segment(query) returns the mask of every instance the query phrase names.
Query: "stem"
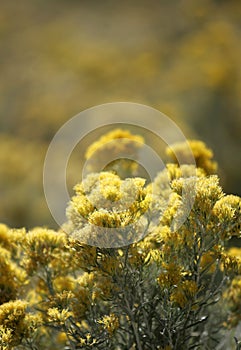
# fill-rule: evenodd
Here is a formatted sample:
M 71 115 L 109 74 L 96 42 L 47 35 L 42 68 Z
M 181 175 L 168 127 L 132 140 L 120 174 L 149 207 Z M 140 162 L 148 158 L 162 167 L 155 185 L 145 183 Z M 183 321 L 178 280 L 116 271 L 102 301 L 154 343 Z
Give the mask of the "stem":
M 148 337 L 149 335 L 150 341 L 151 341 L 153 337 L 152 338 L 152 333 L 151 328 L 148 321 L 145 308 L 144 306 L 145 304 L 143 295 L 141 286 L 139 285 L 141 284 L 138 284 L 139 294 L 140 294 L 140 298 L 142 305 L 143 314 L 147 329 Z M 151 349 L 154 350 L 154 346 L 155 345 L 151 344 Z M 142 274 L 140 278 L 142 279 Z
M 124 299 L 125 301 L 128 314 L 128 315 L 130 318 L 131 323 L 135 337 L 137 348 L 138 350 L 142 350 L 142 347 L 139 335 L 138 329 L 135 322 L 132 311 L 130 307 L 130 305 L 128 299 L 127 300 L 126 296 L 124 291 Z
M 46 283 L 48 288 L 51 295 L 54 296 L 55 294 L 54 287 L 53 289 L 52 276 L 51 272 L 48 267 L 48 266 L 45 267 L 46 277 Z

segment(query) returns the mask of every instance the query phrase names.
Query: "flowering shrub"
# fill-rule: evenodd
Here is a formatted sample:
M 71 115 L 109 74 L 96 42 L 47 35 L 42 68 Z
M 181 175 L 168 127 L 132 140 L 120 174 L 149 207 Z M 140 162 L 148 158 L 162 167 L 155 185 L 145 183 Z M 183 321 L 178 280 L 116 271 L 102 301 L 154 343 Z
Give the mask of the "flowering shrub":
M 224 194 L 219 184 L 218 176 L 214 174 L 217 165 L 212 159 L 212 152 L 201 142 L 191 141 L 190 146 L 193 150 L 198 168 L 194 169 L 193 165 L 179 165 L 172 153 L 181 152 L 185 161 L 185 144 L 175 146 L 167 151 L 174 161 L 158 174 L 152 184 L 136 176 L 136 166 L 131 162 L 117 161 L 105 171 L 99 173 L 93 172 L 75 186 L 75 194 L 72 198 L 67 209 L 68 220 L 59 231 L 38 227 L 28 231 L 21 229 L 12 229 L 0 224 L 0 349 L 118 349 L 159 350 L 215 349 L 228 334 L 228 329 L 237 326 L 240 320 L 241 288 L 241 251 L 237 248 L 230 248 L 229 243 L 233 236 L 240 237 L 241 211 L 241 200 L 238 196 Z M 96 147 L 112 137 L 121 139 L 130 133 L 119 130 L 107 135 L 88 149 L 87 158 Z M 195 188 L 195 198 L 190 191 L 184 189 Z M 133 134 L 134 140 L 143 140 Z M 91 166 L 97 171 L 92 161 Z

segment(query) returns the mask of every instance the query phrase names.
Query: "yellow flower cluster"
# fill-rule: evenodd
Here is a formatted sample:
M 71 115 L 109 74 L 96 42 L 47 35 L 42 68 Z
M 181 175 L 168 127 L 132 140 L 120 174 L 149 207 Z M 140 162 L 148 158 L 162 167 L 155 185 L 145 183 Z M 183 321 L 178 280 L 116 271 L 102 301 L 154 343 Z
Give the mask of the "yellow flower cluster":
M 87 345 L 88 347 L 89 348 L 93 347 L 94 349 L 96 342 L 97 344 L 97 340 L 96 339 L 92 337 L 90 333 L 87 333 L 85 337 L 81 337 L 79 342 L 78 345 L 81 348 L 86 348 Z
M 198 291 L 198 287 L 195 281 L 189 280 L 185 280 L 175 288 L 173 292 L 171 293 L 170 300 L 174 303 L 178 305 L 179 307 L 183 308 L 189 303 L 193 302 L 193 298 L 194 298 Z
M 192 145 L 197 163 L 206 169 L 196 168 L 191 165 L 168 164 L 165 170 L 159 173 L 153 183 L 146 186 L 144 179 L 137 177 L 123 179 L 114 172 L 92 173 L 75 186 L 75 193 L 67 208 L 68 222 L 58 231 L 38 227 L 31 230 L 10 230 L 6 225 L 0 225 L 0 348 L 5 350 L 20 346 L 32 349 L 47 344 L 45 349 L 74 347 L 86 349 L 117 348 L 120 344 L 131 349 L 138 347 L 170 350 L 191 347 L 196 343 L 204 344 L 201 327 L 199 336 L 199 322 L 217 303 L 216 294 L 220 295 L 228 287 L 222 300 L 225 304 L 226 319 L 233 327 L 240 319 L 241 290 L 240 286 L 241 262 L 240 249 L 234 248 L 226 250 L 226 241 L 233 236 L 240 237 L 240 198 L 223 194 L 217 175 L 205 175 L 212 167 L 212 153 L 200 143 L 192 141 Z M 203 318 L 210 340 L 212 335 L 212 319 Z M 107 138 L 124 134 L 118 131 L 104 139 L 104 146 Z M 99 153 L 98 142 L 90 153 Z M 113 245 L 118 241 L 118 246 Z
M 223 192 L 221 187 L 219 184 L 219 179 L 217 175 L 212 175 L 208 177 L 192 178 L 188 178 L 186 179 L 182 178 L 172 181 L 172 187 L 181 197 L 184 187 L 185 189 L 185 195 L 188 196 L 188 189 L 187 191 L 188 186 L 195 189 L 195 191 L 191 192 L 191 196 L 194 195 L 195 199 L 193 210 L 199 212 L 203 215 L 210 215 L 213 208 L 217 201 L 223 197 Z
M 47 314 L 49 323 L 50 322 L 56 322 L 59 324 L 63 324 L 67 321 L 69 317 L 73 315 L 68 309 L 64 309 L 60 310 L 56 307 L 48 309 Z
M 20 245 L 22 236 L 25 232 L 25 230 L 11 230 L 5 225 L 1 224 L 0 227 L 0 304 L 13 300 L 20 294 L 21 288 L 28 280 L 27 276 L 26 271 L 19 266 L 19 261 L 21 254 L 20 249 Z
M 27 275 L 19 269 L 11 260 L 9 251 L 5 249 L 0 247 L 0 270 L 1 268 L 0 275 L 0 303 L 3 303 L 16 298 L 17 294 L 17 291 L 21 284 L 21 280 Z
M 103 325 L 103 327 L 109 334 L 111 337 L 114 334 L 119 327 L 119 320 L 118 316 L 113 313 L 109 314 L 111 315 L 106 315 L 101 318 L 103 319 L 98 320 L 98 323 L 102 325 Z
M 227 323 L 226 324 L 229 328 L 233 327 L 237 325 L 241 319 L 241 277 L 239 276 L 232 280 L 231 284 L 227 291 L 225 292 L 224 296 L 228 304 L 228 306 L 230 311 L 230 315 Z
M 241 198 L 237 196 L 231 195 L 227 195 L 223 197 L 215 204 L 213 211 L 214 214 L 217 218 L 219 223 L 223 225 L 224 236 L 225 238 L 229 238 L 233 236 L 235 236 L 239 237 L 241 234 Z
M 60 264 L 65 260 L 63 255 L 66 242 L 66 235 L 62 232 L 55 232 L 55 231 L 43 228 L 35 228 L 26 234 L 23 238 L 23 245 L 25 252 L 25 258 L 23 262 L 26 269 L 30 274 L 34 272 L 38 267 L 45 266 L 49 264 L 54 269 L 52 270 L 61 271 L 63 269 L 64 263 Z
M 136 171 L 138 167 L 137 163 L 131 160 L 128 160 L 128 156 L 131 155 L 137 159 L 139 149 L 143 146 L 144 140 L 140 135 L 133 135 L 130 131 L 121 129 L 115 129 L 102 136 L 89 147 L 86 152 L 85 156 L 88 161 L 87 166 L 88 171 L 94 172 L 99 171 L 109 171 L 111 170 L 117 172 L 119 176 L 123 177 L 130 176 Z M 109 163 L 109 160 L 113 158 L 113 161 Z M 124 158 L 126 155 L 127 159 Z
M 207 251 L 209 252 L 204 252 L 201 257 L 200 264 L 200 268 L 208 273 L 214 273 L 216 267 L 217 257 L 217 253 L 212 251 Z
M 101 172 L 103 173 L 89 175 L 83 182 L 75 187 L 76 195 L 73 197 L 67 210 L 67 215 L 69 219 L 69 224 L 64 227 L 65 230 L 70 232 L 75 239 L 84 242 L 90 242 L 91 245 L 95 242 L 108 246 L 112 241 L 110 240 L 126 239 L 118 235 L 117 230 L 115 236 L 108 235 L 108 228 L 124 228 L 128 226 L 137 224 L 139 219 L 146 213 L 151 202 L 151 196 L 149 189 L 145 188 L 145 180 L 140 178 L 132 178 L 121 180 L 119 176 L 109 172 Z
M 173 161 L 177 162 L 179 159 L 183 163 L 189 164 L 191 160 L 190 157 L 190 151 L 191 151 L 195 160 L 197 167 L 202 169 L 208 174 L 213 174 L 217 169 L 217 163 L 212 160 L 213 156 L 212 150 L 207 147 L 204 142 L 195 140 L 189 140 L 188 142 L 178 143 L 172 145 L 166 149 L 167 155 L 171 157 Z
M 173 262 L 169 262 L 171 263 L 164 263 L 162 264 L 163 272 L 162 271 L 158 278 L 159 285 L 160 283 L 161 288 L 169 288 L 173 286 L 175 286 L 179 284 L 181 280 L 182 274 L 181 275 L 182 268 L 175 263 Z
M 31 314 L 27 312 L 27 302 L 20 300 L 12 301 L 0 305 L 0 344 L 3 348 L 10 349 L 21 344 L 23 340 L 31 338 L 34 334 L 39 326 L 41 325 L 42 321 L 40 316 L 36 314 Z
M 89 159 L 95 152 L 99 150 L 104 146 L 105 146 L 113 152 L 113 144 L 107 145 L 110 143 L 114 140 L 118 140 L 118 143 L 115 143 L 114 145 L 118 145 L 119 149 L 123 149 L 128 151 L 131 146 L 133 147 L 133 142 L 135 142 L 135 147 L 140 147 L 144 142 L 144 138 L 139 135 L 134 135 L 128 130 L 118 129 L 116 129 L 100 137 L 100 139 L 93 143 L 88 148 L 86 152 L 86 159 Z M 120 142 L 121 140 L 122 138 L 124 142 Z
M 241 256 L 238 257 L 236 256 L 232 253 L 232 249 L 231 251 L 230 249 L 228 253 L 222 253 L 221 260 L 225 273 L 229 275 L 229 274 L 233 275 L 233 274 L 237 275 L 241 274 Z
M 19 245 L 22 241 L 23 236 L 25 235 L 26 231 L 25 229 L 11 229 L 6 226 L 7 225 L 1 224 L 0 225 L 0 243 L 2 247 L 6 249 L 11 253 L 13 259 L 14 258 L 18 258 L 20 254 L 20 247 Z

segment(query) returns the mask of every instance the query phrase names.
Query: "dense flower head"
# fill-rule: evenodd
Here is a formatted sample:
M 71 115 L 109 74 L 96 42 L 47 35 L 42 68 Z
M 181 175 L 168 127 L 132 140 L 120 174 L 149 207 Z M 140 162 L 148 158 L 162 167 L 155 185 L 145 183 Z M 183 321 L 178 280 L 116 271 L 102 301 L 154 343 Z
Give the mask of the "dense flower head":
M 163 270 L 159 276 L 158 279 L 159 285 L 160 283 L 161 288 L 169 287 L 173 286 L 178 285 L 181 280 L 181 275 L 182 267 L 178 266 L 176 263 L 172 262 L 168 263 L 163 263 L 162 266 Z
M 119 320 L 117 316 L 113 313 L 109 314 L 111 315 L 106 315 L 101 318 L 103 319 L 98 320 L 98 323 L 104 326 L 102 327 L 112 336 L 115 331 L 119 328 Z
M 129 232 L 130 237 L 122 237 L 121 234 L 129 225 L 137 226 L 142 224 L 143 220 L 142 216 L 147 212 L 151 199 L 151 195 L 145 185 L 145 180 L 140 178 L 128 178 L 122 181 L 118 175 L 108 172 L 103 172 L 99 174 L 91 174 L 80 184 L 75 187 L 76 195 L 73 197 L 67 210 L 67 215 L 69 219 L 69 227 L 65 225 L 65 229 L 71 231 L 71 235 L 77 240 L 96 245 L 104 245 L 108 246 L 116 240 L 117 242 L 122 240 L 127 242 L 133 238 L 135 228 L 133 228 L 133 233 Z M 112 228 L 116 230 L 114 235 L 107 230 Z M 119 234 L 117 229 L 122 229 Z
M 20 255 L 21 255 L 21 251 L 20 246 L 22 242 L 22 240 L 26 233 L 26 231 L 24 228 L 20 229 L 10 229 L 7 225 L 1 224 L 0 225 L 0 246 L 6 249 L 11 253 L 12 259 L 17 260 L 18 260 Z
M 183 163 L 189 164 L 193 160 L 189 158 L 191 154 L 194 157 L 197 167 L 202 169 L 208 174 L 213 174 L 217 169 L 217 163 L 213 159 L 213 154 L 212 150 L 207 147 L 204 142 L 196 140 L 190 140 L 188 141 L 174 144 L 167 148 L 166 151 L 167 155 L 172 158 L 172 160 L 177 162 L 179 159 Z
M 188 178 L 186 179 L 182 178 L 172 181 L 172 189 L 180 195 L 189 196 L 193 196 L 194 201 L 192 210 L 197 212 L 196 214 L 206 215 L 210 215 L 217 201 L 221 199 L 224 195 L 221 187 L 219 184 L 219 178 L 215 175 L 210 175 L 212 176 L 198 178 L 194 177 Z M 191 188 L 195 188 L 192 192 Z M 189 186 L 190 187 L 190 191 L 188 191 Z M 183 194 L 183 190 L 185 191 Z
M 51 322 L 59 324 L 63 324 L 67 321 L 70 316 L 72 316 L 72 312 L 71 312 L 67 309 L 62 309 L 61 311 L 56 307 L 52 308 L 49 308 L 47 312 L 48 317 L 48 321 Z
M 65 234 L 62 232 L 56 232 L 53 230 L 42 228 L 35 228 L 27 233 L 24 238 L 23 242 L 23 246 L 25 251 L 25 258 L 23 262 L 26 269 L 30 274 L 40 267 L 46 265 L 51 264 L 52 268 L 57 268 L 55 269 L 61 270 L 61 266 L 60 261 L 65 258 L 62 254 L 65 246 L 67 242 Z
M 231 238 L 229 237 L 235 236 L 240 237 L 241 235 L 241 198 L 237 196 L 231 195 L 227 195 L 223 197 L 214 205 L 213 212 L 217 218 L 220 224 L 224 225 L 224 234 L 226 238 Z
M 241 258 L 239 255 L 238 257 L 233 254 L 232 253 L 232 249 L 231 251 L 222 253 L 221 258 L 222 265 L 223 269 L 227 275 L 240 275 L 241 273 Z
M 11 300 L 15 299 L 20 292 L 21 288 L 27 281 L 27 276 L 26 272 L 13 261 L 11 257 L 11 253 L 7 250 L 0 246 L 0 304 L 7 302 Z
M 171 163 L 167 165 L 165 169 L 158 173 L 152 184 L 148 185 L 152 194 L 152 201 L 150 207 L 152 219 L 151 224 L 160 222 L 161 220 L 162 225 L 174 225 L 175 219 L 177 215 L 177 211 L 182 203 L 188 209 L 192 207 L 195 196 L 195 185 L 199 178 L 205 178 L 205 172 L 201 168 L 197 168 L 192 165 L 185 165 L 178 166 L 178 164 Z M 177 188 L 174 184 L 179 184 Z
M 186 280 L 174 288 L 173 292 L 171 293 L 170 300 L 182 308 L 186 306 L 187 304 L 192 302 L 193 299 L 198 291 L 198 287 L 195 281 L 190 280 Z
M 130 159 L 128 160 L 129 155 L 136 157 L 133 159 L 138 159 L 138 153 L 139 149 L 143 146 L 144 140 L 142 136 L 132 134 L 129 130 L 119 129 L 115 129 L 102 136 L 96 141 L 88 147 L 85 156 L 87 160 L 87 170 L 92 172 L 101 171 L 105 169 L 106 171 L 113 170 L 115 171 L 122 177 L 130 176 L 135 173 L 138 167 L 137 163 Z M 109 159 L 113 159 L 111 163 Z
M 20 300 L 16 300 L 5 303 L 0 306 L 0 345 L 4 346 L 7 345 L 10 349 L 13 347 L 21 344 L 23 340 L 32 337 L 34 333 L 37 329 L 41 323 L 41 317 L 35 314 L 31 314 L 27 312 L 27 302 Z

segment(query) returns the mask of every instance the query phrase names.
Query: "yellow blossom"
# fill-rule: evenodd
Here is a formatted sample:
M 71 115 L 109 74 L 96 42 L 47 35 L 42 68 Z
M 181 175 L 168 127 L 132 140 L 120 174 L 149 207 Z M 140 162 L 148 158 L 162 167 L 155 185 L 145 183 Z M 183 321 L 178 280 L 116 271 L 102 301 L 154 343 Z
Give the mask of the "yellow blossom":
M 92 144 L 91 145 L 88 149 L 86 153 L 86 159 L 88 159 L 98 150 L 109 143 L 110 141 L 118 139 L 124 139 L 125 142 L 118 146 L 121 148 L 125 148 L 130 147 L 131 143 L 131 140 L 133 143 L 133 141 L 137 143 L 143 144 L 144 140 L 140 135 L 134 135 L 129 132 L 131 131 L 120 129 L 116 129 L 104 135 L 97 141 Z
M 26 311 L 28 304 L 27 302 L 20 300 L 12 301 L 0 305 L 0 318 L 1 332 L 5 338 L 9 337 L 9 341 L 8 346 L 15 346 L 20 345 L 23 339 L 27 339 L 31 337 L 35 332 L 42 322 L 41 318 L 37 313 L 36 315 L 28 313 Z
M 189 140 L 186 142 L 178 143 L 174 144 L 167 148 L 166 153 L 175 161 L 180 159 L 187 164 L 190 162 L 190 152 L 192 153 L 195 160 L 198 168 L 202 168 L 207 174 L 213 174 L 217 169 L 217 163 L 212 160 L 213 156 L 212 150 L 207 147 L 204 142 L 196 140 Z
M 181 280 L 181 272 L 182 268 L 175 263 L 173 262 L 169 262 L 171 263 L 163 263 L 162 266 L 163 271 L 160 274 L 158 278 L 158 281 L 162 289 L 163 288 L 169 288 L 174 286 L 178 284 Z
M 213 252 L 209 251 L 204 253 L 203 253 L 201 257 L 200 264 L 201 269 L 205 270 L 206 268 L 209 273 L 213 273 L 215 271 L 216 265 L 215 267 L 215 263 L 217 259 L 217 258 Z
M 148 210 L 153 197 L 145 187 L 145 180 L 141 178 L 129 178 L 122 180 L 116 175 L 109 172 L 101 172 L 103 173 L 92 175 L 87 177 L 78 188 L 76 195 L 73 197 L 67 210 L 67 214 L 69 221 L 68 225 L 64 229 L 73 237 L 80 242 L 85 242 L 91 245 L 106 246 L 113 246 L 113 243 L 124 241 L 126 245 L 130 240 L 136 240 L 140 236 L 135 237 L 135 229 L 126 231 L 126 233 L 118 232 L 118 228 L 124 229 L 129 225 L 144 225 L 145 218 L 143 217 Z M 87 211 L 83 214 L 86 199 L 91 205 L 91 210 L 87 204 Z M 116 229 L 114 235 L 109 233 L 109 228 Z M 117 183 L 117 189 L 112 187 L 112 183 Z M 84 195 L 81 188 L 85 188 L 86 192 Z M 111 184 L 110 188 L 104 183 Z M 121 193 L 118 195 L 120 185 Z
M 221 257 L 222 267 L 226 274 L 241 274 L 241 258 L 229 253 L 222 253 Z
M 51 322 L 56 322 L 62 324 L 64 324 L 68 319 L 68 318 L 72 316 L 72 311 L 71 313 L 68 309 L 64 309 L 60 310 L 56 307 L 48 309 L 47 313 L 48 317 L 48 320 Z
M 238 276 L 232 280 L 231 284 L 227 290 L 226 291 L 224 295 L 225 300 L 230 311 L 229 320 L 228 318 L 227 326 L 231 328 L 237 325 L 241 319 L 241 280 L 240 276 Z
M 179 285 L 175 288 L 170 297 L 170 300 L 182 308 L 186 306 L 186 304 L 192 301 L 198 290 L 198 287 L 195 281 L 187 280 L 185 281 L 184 281 Z
M 107 315 L 103 317 L 101 318 L 103 319 L 98 320 L 98 323 L 102 325 L 103 325 L 104 329 L 108 332 L 111 337 L 119 327 L 119 318 L 113 313 L 109 314 L 111 315 Z
M 31 273 L 36 270 L 39 266 L 43 266 L 51 263 L 53 267 L 55 266 L 56 270 L 61 270 L 61 261 L 63 262 L 62 267 L 63 269 L 64 262 L 64 258 L 63 254 L 64 248 L 66 244 L 66 235 L 62 232 L 57 232 L 43 228 L 35 228 L 28 233 L 24 239 L 23 244 L 25 251 L 25 255 L 24 264 L 28 272 Z
M 121 129 L 116 129 L 109 132 L 101 137 L 90 146 L 87 150 L 85 156 L 87 160 L 87 170 L 92 172 L 105 170 L 109 171 L 111 170 L 116 172 L 123 178 L 134 174 L 138 168 L 138 164 L 134 161 L 124 158 L 125 155 L 135 155 L 138 159 L 138 153 L 139 149 L 143 146 L 144 140 L 140 135 L 133 135 L 130 131 Z M 113 158 L 114 159 L 111 163 L 109 160 Z M 103 170 L 103 165 L 105 166 Z
M 224 228 L 223 236 L 226 238 L 230 238 L 231 236 L 235 236 L 239 237 L 241 234 L 241 198 L 237 196 L 231 195 L 226 195 L 217 201 L 213 209 L 213 213 L 220 223 L 223 224 Z

